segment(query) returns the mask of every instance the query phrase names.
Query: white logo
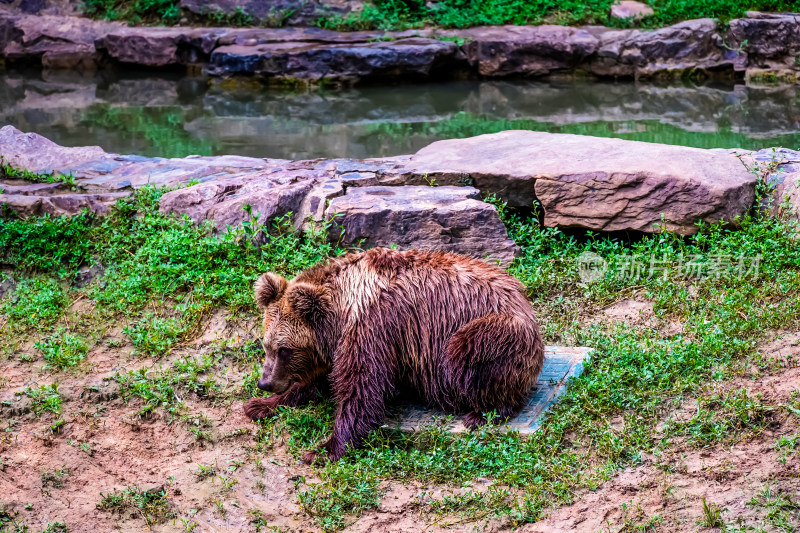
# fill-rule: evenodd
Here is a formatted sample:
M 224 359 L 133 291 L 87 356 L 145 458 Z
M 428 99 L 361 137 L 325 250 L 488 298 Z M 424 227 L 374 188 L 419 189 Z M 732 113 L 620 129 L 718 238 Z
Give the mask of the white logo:
M 578 256 L 578 271 L 581 282 L 585 284 L 591 283 L 603 278 L 608 267 L 607 262 L 599 255 L 589 251 L 585 251 Z

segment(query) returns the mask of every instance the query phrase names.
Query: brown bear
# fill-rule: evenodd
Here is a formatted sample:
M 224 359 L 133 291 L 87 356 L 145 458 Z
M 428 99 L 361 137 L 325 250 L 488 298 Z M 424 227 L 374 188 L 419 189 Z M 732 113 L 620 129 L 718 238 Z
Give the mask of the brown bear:
M 300 273 L 289 282 L 274 273 L 263 274 L 255 283 L 255 299 L 264 313 L 264 346 L 266 357 L 258 388 L 274 393 L 268 398 L 253 398 L 244 404 L 245 415 L 254 420 L 271 415 L 278 406 L 297 406 L 330 389 L 337 404 L 333 434 L 323 446 L 329 459 L 339 460 L 350 446 L 359 446 L 363 438 L 384 421 L 386 401 L 397 394 L 411 392 L 429 405 L 454 414 L 464 414 L 469 428 L 485 423 L 484 413 L 495 412 L 503 420 L 522 408 L 543 365 L 543 343 L 534 312 L 521 283 L 500 268 L 475 259 L 451 253 L 374 248 L 366 252 L 336 258 Z M 313 461 L 317 452 L 308 452 L 302 457 L 305 462 Z

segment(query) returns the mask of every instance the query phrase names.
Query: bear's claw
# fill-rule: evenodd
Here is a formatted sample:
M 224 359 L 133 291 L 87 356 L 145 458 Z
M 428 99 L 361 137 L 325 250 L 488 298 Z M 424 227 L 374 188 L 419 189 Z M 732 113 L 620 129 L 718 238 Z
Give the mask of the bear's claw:
M 317 464 L 324 464 L 327 460 L 327 455 L 318 451 L 314 450 L 308 450 L 303 454 L 301 458 L 301 462 L 308 465 Z
M 243 410 L 245 415 L 253 421 L 269 417 L 274 413 L 276 407 L 275 402 L 267 398 L 252 398 L 243 404 Z

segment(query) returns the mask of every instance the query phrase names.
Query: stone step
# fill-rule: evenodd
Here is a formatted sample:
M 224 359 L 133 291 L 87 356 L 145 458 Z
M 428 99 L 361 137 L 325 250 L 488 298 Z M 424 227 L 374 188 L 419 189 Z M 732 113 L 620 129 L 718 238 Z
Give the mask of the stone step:
M 516 431 L 523 435 L 532 434 L 541 427 L 544 416 L 560 395 L 565 392 L 570 379 L 577 377 L 583 372 L 584 367 L 589 361 L 592 349 L 584 347 L 545 346 L 545 361 L 536 386 L 522 410 L 500 427 L 504 431 Z M 462 416 L 448 416 L 444 413 L 422 405 L 409 403 L 399 403 L 391 406 L 383 428 L 406 432 L 413 432 L 423 430 L 428 427 L 439 425 L 451 432 L 458 433 L 467 431 Z

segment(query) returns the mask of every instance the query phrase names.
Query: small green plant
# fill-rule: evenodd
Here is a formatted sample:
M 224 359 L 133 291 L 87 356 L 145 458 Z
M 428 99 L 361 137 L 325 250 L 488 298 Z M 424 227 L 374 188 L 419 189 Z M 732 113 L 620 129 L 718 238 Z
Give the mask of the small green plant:
M 184 518 L 180 518 L 181 523 L 185 532 L 190 533 L 199 527 L 199 523 L 195 520 Z
M 793 523 L 800 515 L 800 503 L 793 501 L 789 495 L 779 491 L 776 492 L 772 486 L 767 485 L 755 496 L 748 503 L 749 506 L 765 508 L 767 512 L 765 517 L 766 521 L 779 531 L 790 533 L 796 531 L 796 529 Z
M 69 531 L 65 523 L 61 522 L 55 522 L 53 523 L 48 523 L 47 527 L 41 533 L 68 533 Z
M 223 489 L 227 491 L 232 490 L 234 486 L 238 483 L 237 479 L 230 476 L 226 476 L 220 475 L 219 478 L 222 484 Z
M 84 359 L 88 351 L 88 345 L 85 340 L 75 334 L 69 332 L 64 329 L 60 329 L 44 340 L 35 343 L 35 347 L 43 356 L 50 366 L 62 370 L 67 369 L 76 365 Z
M 456 36 L 447 36 L 441 35 L 443 36 L 437 36 L 436 38 L 441 41 L 454 42 L 457 46 L 461 47 L 469 41 L 468 39 L 462 37 Z
M 215 464 L 213 462 L 207 465 L 198 464 L 198 468 L 194 472 L 198 479 L 203 479 L 214 478 L 217 474 L 217 469 Z
M 12 296 L 0 301 L 0 313 L 7 314 L 10 324 L 25 328 L 45 329 L 54 323 L 62 314 L 68 302 L 65 292 L 57 281 L 52 279 L 33 278 L 20 281 Z
M 60 469 L 49 471 L 49 470 L 42 473 L 41 478 L 42 487 L 45 488 L 49 486 L 55 488 L 63 488 L 65 479 L 71 474 L 71 469 L 62 466 Z
M 702 516 L 698 523 L 701 527 L 718 528 L 724 528 L 724 523 L 721 518 L 723 508 L 713 503 L 707 503 L 705 498 L 702 498 Z
M 151 355 L 162 355 L 168 352 L 177 341 L 186 328 L 180 319 L 169 317 L 160 317 L 148 314 L 132 325 L 123 329 L 123 333 L 129 336 L 133 345 L 145 353 Z
M 666 431 L 668 435 L 688 437 L 689 443 L 698 446 L 706 446 L 719 442 L 734 442 L 748 438 L 758 434 L 775 420 L 776 409 L 763 403 L 760 395 L 750 396 L 744 388 L 712 397 L 699 399 L 696 413 L 689 421 L 669 421 Z
M 0 177 L 4 177 L 42 183 L 63 183 L 75 188 L 75 176 L 71 174 L 64 174 L 52 172 L 44 173 L 38 173 L 32 172 L 26 169 L 17 169 L 6 163 L 4 156 L 0 155 Z
M 97 505 L 98 510 L 119 514 L 123 514 L 128 511 L 135 511 L 144 518 L 148 526 L 165 522 L 176 515 L 175 514 L 163 488 L 148 490 L 143 490 L 133 485 L 122 490 L 115 489 L 112 493 L 106 494 L 101 493 L 101 500 Z
M 57 383 L 53 383 L 49 385 L 43 385 L 37 388 L 31 387 L 27 387 L 23 392 L 32 400 L 32 409 L 37 417 L 48 411 L 56 414 L 60 413 L 61 409 L 62 398 L 59 392 Z
M 225 518 L 227 514 L 227 511 L 224 506 L 224 502 L 220 499 L 215 502 L 215 506 L 218 514 L 223 518 Z
M 776 448 L 780 453 L 778 458 L 778 462 L 785 464 L 789 455 L 797 452 L 798 439 L 800 438 L 800 434 L 795 433 L 793 436 L 784 435 L 779 438 L 776 443 Z

